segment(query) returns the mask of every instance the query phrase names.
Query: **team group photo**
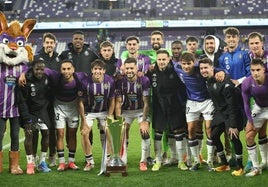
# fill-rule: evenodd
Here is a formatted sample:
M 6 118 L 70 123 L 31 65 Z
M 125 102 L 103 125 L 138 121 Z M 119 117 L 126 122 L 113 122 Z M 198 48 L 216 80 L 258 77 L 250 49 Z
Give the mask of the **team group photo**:
M 197 13 L 193 11 L 209 7 L 212 15 L 213 7 L 221 7 L 219 11 L 227 7 L 231 10 L 235 9 L 242 13 L 243 7 L 253 7 L 267 16 L 267 1 L 249 2 L 211 1 L 170 1 L 168 5 L 165 1 L 156 1 L 156 7 L 146 10 L 145 6 L 154 7 L 153 1 L 144 1 L 144 6 L 138 1 L 127 0 L 109 1 L 65 1 L 61 3 L 52 0 L 39 2 L 35 0 L 26 0 L 24 4 L 19 1 L 1 1 L 0 24 L 0 184 L 7 186 L 55 186 L 80 186 L 85 185 L 102 186 L 235 186 L 243 184 L 249 186 L 263 186 L 267 184 L 268 152 L 267 126 L 268 120 L 268 57 L 267 30 L 268 20 L 260 18 L 263 25 L 254 26 L 251 21 L 257 18 L 250 14 L 245 19 L 253 19 L 247 22 L 248 26 L 238 22 L 225 21 L 216 26 L 172 26 L 172 21 L 160 21 L 175 15 L 177 8 L 181 6 L 180 12 L 193 5 L 192 15 Z M 62 20 L 72 19 L 71 11 L 78 12 L 82 6 L 89 7 L 93 10 L 109 11 L 110 19 L 104 27 L 91 26 L 97 21 L 87 20 L 80 29 L 75 23 L 66 26 Z M 128 20 L 130 25 L 111 26 L 113 12 L 122 13 L 120 20 Z M 56 17 L 55 21 L 50 23 L 48 14 L 34 14 L 34 9 L 40 12 L 39 6 L 50 7 L 54 7 L 49 15 Z M 165 10 L 165 6 L 173 5 L 174 11 L 169 14 L 160 13 L 157 7 Z M 63 19 L 59 11 L 63 6 L 68 12 Z M 123 13 L 127 5 L 131 5 L 130 15 Z M 203 11 L 199 20 L 211 19 Z M 144 21 L 136 18 L 141 15 L 152 21 Z M 129 19 L 131 15 L 136 15 L 132 24 Z M 177 23 L 186 24 L 183 19 Z M 93 28 L 86 29 L 87 23 Z M 242 19 L 234 16 L 230 19 Z M 260 9 L 262 2 L 265 7 Z M 140 22 L 140 27 L 135 22 Z

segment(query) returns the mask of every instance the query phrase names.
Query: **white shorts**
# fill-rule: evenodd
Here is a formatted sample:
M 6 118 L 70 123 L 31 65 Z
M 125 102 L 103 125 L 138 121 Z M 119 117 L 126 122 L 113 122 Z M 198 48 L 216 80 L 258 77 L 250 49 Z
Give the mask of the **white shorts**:
M 75 100 L 71 102 L 64 102 L 57 100 L 55 100 L 54 105 L 56 129 L 60 129 L 65 128 L 66 123 L 69 128 L 77 128 L 79 123 L 79 116 L 77 106 L 78 106 L 77 101 L 78 100 Z
M 122 116 L 125 120 L 125 123 L 130 124 L 137 118 L 138 123 L 141 123 L 143 120 L 143 109 L 139 109 L 135 110 L 123 110 L 122 112 Z M 150 120 L 149 115 L 146 120 L 146 121 L 150 122 Z
M 86 121 L 89 127 L 92 127 L 94 122 L 94 119 L 98 119 L 100 126 L 98 126 L 99 129 L 104 130 L 106 125 L 106 120 L 108 113 L 107 111 L 103 111 L 105 112 L 91 113 L 86 113 L 85 115 Z
M 207 99 L 207 100 L 201 102 L 189 100 L 187 100 L 186 107 L 186 121 L 189 122 L 195 121 L 199 120 L 201 113 L 205 121 L 206 120 L 212 120 L 213 118 L 214 108 L 213 103 L 211 99 Z
M 255 104 L 252 107 L 252 115 L 254 127 L 259 128 L 261 128 L 266 120 L 268 120 L 268 107 L 264 107 L 262 108 Z

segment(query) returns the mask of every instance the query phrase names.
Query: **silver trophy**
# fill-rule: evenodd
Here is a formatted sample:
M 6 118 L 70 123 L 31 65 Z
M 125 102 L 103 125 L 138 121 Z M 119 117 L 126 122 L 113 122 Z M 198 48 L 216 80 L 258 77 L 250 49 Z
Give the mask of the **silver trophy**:
M 110 173 L 122 173 L 122 176 L 127 176 L 126 167 L 125 163 L 121 160 L 120 155 L 120 150 L 122 146 L 123 140 L 123 134 L 124 136 L 123 129 L 123 119 L 122 117 L 118 117 L 117 120 L 111 119 L 112 118 L 107 118 L 108 131 L 108 135 L 110 142 L 112 150 L 112 154 L 110 159 L 108 160 L 106 168 L 106 176 L 110 176 Z

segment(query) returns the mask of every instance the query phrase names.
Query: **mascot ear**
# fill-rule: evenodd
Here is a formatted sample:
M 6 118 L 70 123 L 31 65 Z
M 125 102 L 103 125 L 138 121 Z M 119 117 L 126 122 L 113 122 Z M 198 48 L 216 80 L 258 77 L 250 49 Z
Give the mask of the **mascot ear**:
M 0 13 L 0 32 L 1 32 L 7 29 L 8 27 L 7 21 L 5 16 L 3 12 L 1 10 Z
M 21 29 L 21 30 L 24 34 L 24 35 L 27 39 L 28 37 L 32 31 L 36 23 L 36 20 L 34 19 L 29 19 L 25 20 Z

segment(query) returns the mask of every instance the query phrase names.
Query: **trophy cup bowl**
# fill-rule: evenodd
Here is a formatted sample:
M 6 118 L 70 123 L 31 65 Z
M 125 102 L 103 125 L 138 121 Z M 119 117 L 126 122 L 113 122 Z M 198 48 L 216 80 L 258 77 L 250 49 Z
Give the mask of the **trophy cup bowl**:
M 106 170 L 106 175 L 110 177 L 110 173 L 122 173 L 122 176 L 126 176 L 127 175 L 126 171 L 126 167 L 125 163 L 121 160 L 120 155 L 120 151 L 123 141 L 123 132 L 122 134 L 123 126 L 123 121 L 122 117 L 118 118 L 120 119 L 114 120 L 110 118 L 107 118 L 108 130 L 108 137 L 110 138 L 110 142 L 112 150 L 112 154 L 110 159 L 107 163 Z

